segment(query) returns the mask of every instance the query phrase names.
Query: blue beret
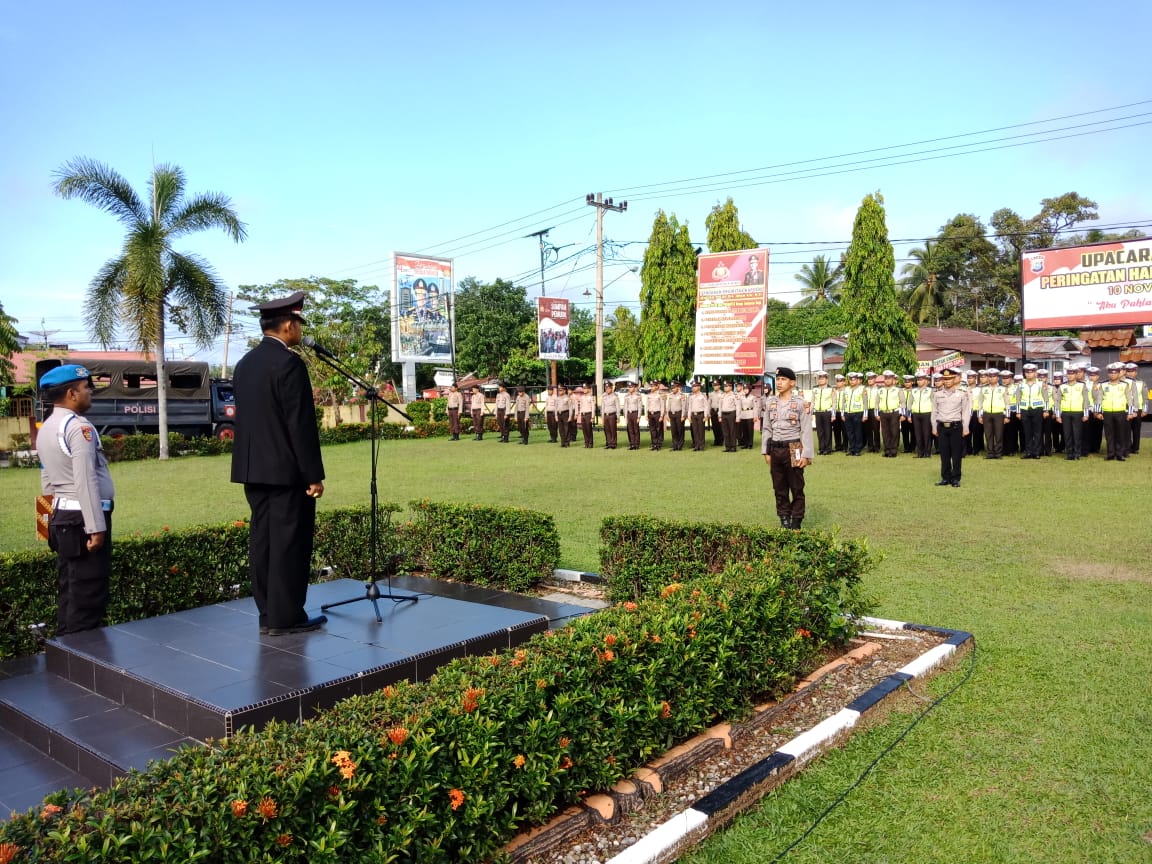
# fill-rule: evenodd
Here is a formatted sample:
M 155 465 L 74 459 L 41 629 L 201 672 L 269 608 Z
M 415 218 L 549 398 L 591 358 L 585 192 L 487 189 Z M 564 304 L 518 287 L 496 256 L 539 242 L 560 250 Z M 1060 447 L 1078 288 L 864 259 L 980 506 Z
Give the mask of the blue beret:
M 90 376 L 90 372 L 85 366 L 70 364 L 59 366 L 51 370 L 41 377 L 39 384 L 40 389 L 43 389 L 80 380 L 87 380 Z

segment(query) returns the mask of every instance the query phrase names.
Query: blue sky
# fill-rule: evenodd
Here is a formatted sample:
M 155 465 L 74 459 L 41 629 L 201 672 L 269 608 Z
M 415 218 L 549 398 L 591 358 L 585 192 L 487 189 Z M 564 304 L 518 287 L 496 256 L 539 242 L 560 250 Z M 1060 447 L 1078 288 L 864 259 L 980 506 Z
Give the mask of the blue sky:
M 704 218 L 714 203 L 732 195 L 748 232 L 771 249 L 769 294 L 793 302 L 796 270 L 816 252 L 838 256 L 862 196 L 878 189 L 884 193 L 891 238 L 924 238 L 957 212 L 987 218 L 1001 206 L 1031 216 L 1043 198 L 1074 190 L 1099 202 L 1102 225 L 1152 226 L 1152 186 L 1146 176 L 1152 114 L 1152 78 L 1146 58 L 1152 8 L 1145 0 L 1117 0 L 1096 18 L 1084 3 L 820 4 L 633 2 L 447 4 L 235 2 L 94 4 L 69 0 L 10 7 L 0 24 L 0 301 L 25 334 L 45 327 L 76 347 L 93 347 L 80 318 L 89 278 L 120 246 L 120 225 L 93 207 L 52 195 L 52 172 L 71 158 L 84 155 L 112 165 L 142 192 L 153 160 L 183 166 L 190 192 L 221 191 L 231 196 L 250 238 L 239 246 L 217 234 L 193 235 L 178 246 L 207 257 L 230 287 L 314 274 L 388 286 L 393 250 L 454 256 L 456 276 L 520 278 L 537 295 L 538 246 L 522 235 L 549 226 L 560 263 L 548 269 L 548 293 L 581 302 L 593 281 L 594 209 L 583 204 L 584 194 L 599 191 L 630 202 L 627 213 L 606 215 L 605 236 L 616 244 L 606 271 L 608 309 L 623 302 L 638 311 L 639 280 L 626 269 L 640 257 L 658 207 L 688 222 L 695 242 L 705 241 Z M 757 172 L 761 168 L 887 147 L 896 149 Z M 958 145 L 1000 149 L 921 161 Z M 906 147 L 899 145 L 1009 126 L 1018 128 Z M 887 154 L 907 164 L 848 165 Z M 191 342 L 172 335 L 177 356 L 196 354 Z M 820 169 L 798 177 L 765 176 L 799 168 Z M 729 175 L 716 181 L 660 185 L 710 175 Z M 898 257 L 915 243 L 897 243 Z

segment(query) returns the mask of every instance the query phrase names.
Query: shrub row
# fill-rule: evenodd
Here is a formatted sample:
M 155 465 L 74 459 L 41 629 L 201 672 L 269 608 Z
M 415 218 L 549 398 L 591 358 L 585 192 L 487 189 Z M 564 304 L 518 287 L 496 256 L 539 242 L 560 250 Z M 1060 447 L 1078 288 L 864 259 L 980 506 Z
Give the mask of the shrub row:
M 391 518 L 403 509 L 395 504 L 381 504 L 378 564 L 397 553 L 408 566 L 432 567 L 439 578 L 480 582 L 511 590 L 521 590 L 554 569 L 560 546 L 551 517 L 517 509 L 448 505 L 451 516 L 426 501 L 417 519 L 401 527 Z M 238 520 L 227 524 L 132 536 L 113 535 L 110 624 L 165 614 L 249 595 L 247 521 Z M 34 653 L 55 630 L 56 562 L 54 554 L 45 550 L 0 554 L 0 659 Z M 369 507 L 360 507 L 318 512 L 314 549 L 314 567 L 333 567 L 332 578 L 366 579 L 369 567 Z M 480 557 L 480 538 L 495 530 L 500 535 L 502 554 Z
M 866 611 L 854 579 L 841 578 L 835 587 L 783 557 L 735 563 L 720 573 L 666 585 L 661 592 L 605 610 L 559 631 L 536 637 L 519 651 L 454 660 L 424 684 L 405 683 L 343 702 L 314 721 L 295 726 L 278 724 L 206 747 L 184 750 L 173 759 L 127 778 L 108 792 L 55 793 L 44 808 L 0 825 L 0 838 L 28 860 L 133 862 L 380 861 L 448 862 L 488 860 L 517 830 L 542 821 L 590 791 L 606 789 L 654 755 L 721 718 L 738 716 L 757 700 L 784 693 L 844 631 L 826 629 L 809 611 L 815 596 L 834 591 L 844 598 L 844 617 Z

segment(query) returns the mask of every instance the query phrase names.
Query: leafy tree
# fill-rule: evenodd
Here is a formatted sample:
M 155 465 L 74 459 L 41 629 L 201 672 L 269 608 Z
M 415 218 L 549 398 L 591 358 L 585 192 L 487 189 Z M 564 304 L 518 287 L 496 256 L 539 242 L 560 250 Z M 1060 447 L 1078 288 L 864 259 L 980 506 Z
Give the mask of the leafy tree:
M 802 284 L 802 295 L 801 304 L 806 304 L 821 300 L 839 303 L 843 284 L 843 259 L 834 266 L 826 256 L 818 254 L 814 256 L 811 264 L 805 263 L 794 278 Z
M 524 288 L 499 278 L 494 283 L 483 283 L 473 277 L 468 277 L 462 281 L 456 294 L 455 313 L 455 334 L 457 349 L 457 367 L 463 372 L 472 371 L 481 376 L 498 375 L 518 344 L 522 327 L 535 321 L 536 311 L 527 299 Z
M 639 365 L 641 354 L 641 347 L 639 323 L 632 311 L 624 306 L 619 306 L 609 317 L 607 322 L 606 343 L 608 357 L 619 367 L 635 367 Z
M 374 386 L 400 378 L 399 367 L 391 362 L 391 334 L 388 292 L 373 285 L 359 285 L 355 279 L 336 280 L 320 277 L 281 279 L 269 284 L 239 286 L 238 296 L 240 300 L 253 305 L 300 291 L 307 293 L 305 315 L 308 320 L 308 332 L 317 342 L 337 355 L 348 370 Z M 313 352 L 303 351 L 302 355 L 309 366 L 310 377 L 323 405 L 340 405 L 355 394 L 352 385 L 341 375 L 317 358 Z M 250 340 L 251 345 L 258 341 L 259 326 L 255 325 L 256 338 Z
M 206 261 L 190 253 L 176 252 L 172 241 L 197 231 L 220 227 L 237 243 L 247 235 L 227 196 L 209 192 L 185 201 L 185 176 L 179 166 L 155 165 L 148 186 L 147 203 L 141 201 L 127 181 L 113 169 L 92 159 L 76 158 L 55 171 L 55 193 L 66 199 L 77 197 L 114 215 L 127 230 L 121 255 L 106 262 L 91 281 L 84 314 L 88 327 L 105 347 L 112 341 L 119 325 L 124 325 L 142 351 L 154 351 L 157 367 L 160 459 L 168 459 L 167 378 L 165 367 L 165 328 L 170 315 L 181 331 L 191 336 L 198 345 L 206 348 L 224 328 L 227 302 L 225 287 Z
M 733 200 L 730 196 L 724 204 L 716 204 L 705 219 L 709 252 L 725 252 L 757 248 L 757 243 L 740 225 L 738 212 Z
M 656 215 L 641 270 L 641 303 L 640 336 L 643 368 L 646 375 L 659 379 L 685 378 L 690 374 L 694 360 L 696 293 L 696 254 L 691 242 L 687 225 L 680 224 L 674 214 L 669 218 L 661 209 Z
M 829 301 L 818 299 L 812 302 L 790 306 L 776 299 L 769 299 L 767 313 L 766 344 L 772 346 L 814 345 L 832 337 L 843 336 L 848 329 L 844 308 Z
M 19 340 L 15 325 L 17 320 L 7 315 L 4 311 L 2 302 L 0 302 L 0 386 L 11 386 L 14 382 L 14 366 L 10 358 L 20 350 Z
M 928 240 L 924 247 L 910 250 L 909 255 L 913 260 L 903 265 L 901 285 L 908 291 L 907 306 L 909 314 L 920 324 L 939 319 L 946 306 L 946 301 L 951 285 L 948 274 L 942 272 L 944 264 L 939 245 Z
M 888 239 L 882 194 L 876 192 L 865 197 L 855 218 L 851 244 L 845 256 L 843 307 L 848 326 L 848 344 L 843 363 L 847 369 L 890 368 L 899 373 L 912 372 L 916 364 L 915 347 L 918 332 L 908 315 L 897 304 L 894 273 L 895 265 L 893 248 Z

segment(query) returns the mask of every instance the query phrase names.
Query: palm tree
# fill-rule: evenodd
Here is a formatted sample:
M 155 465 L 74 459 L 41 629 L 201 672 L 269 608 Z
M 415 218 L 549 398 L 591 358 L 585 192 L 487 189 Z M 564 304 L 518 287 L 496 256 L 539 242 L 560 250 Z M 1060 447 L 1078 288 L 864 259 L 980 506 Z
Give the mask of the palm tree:
M 944 309 L 946 296 L 950 286 L 947 278 L 941 278 L 940 273 L 944 265 L 939 245 L 927 240 L 923 249 L 912 249 L 909 254 L 913 260 L 903 266 L 901 284 L 908 292 L 908 312 L 918 324 L 923 324 L 934 316 L 939 320 L 939 313 Z
M 168 458 L 167 409 L 167 378 L 165 368 L 165 325 L 170 315 L 203 348 L 224 329 L 227 303 L 226 290 L 208 263 L 194 254 L 175 252 L 171 241 L 190 233 L 211 228 L 221 228 L 238 243 L 246 238 L 246 230 L 233 211 L 230 198 L 220 193 L 201 194 L 185 202 L 185 178 L 182 169 L 173 165 L 153 166 L 146 206 L 125 179 L 109 166 L 86 158 L 73 159 L 55 172 L 55 193 L 66 199 L 77 197 L 114 215 L 127 229 L 121 254 L 105 263 L 91 281 L 84 313 L 87 326 L 105 347 L 113 340 L 118 325 L 123 324 L 142 351 L 153 351 L 156 357 L 161 460 Z
M 811 264 L 804 264 L 794 278 L 802 284 L 802 299 L 798 305 L 805 305 L 821 299 L 838 304 L 842 289 L 843 262 L 838 263 L 834 268 L 824 255 L 815 255 Z

